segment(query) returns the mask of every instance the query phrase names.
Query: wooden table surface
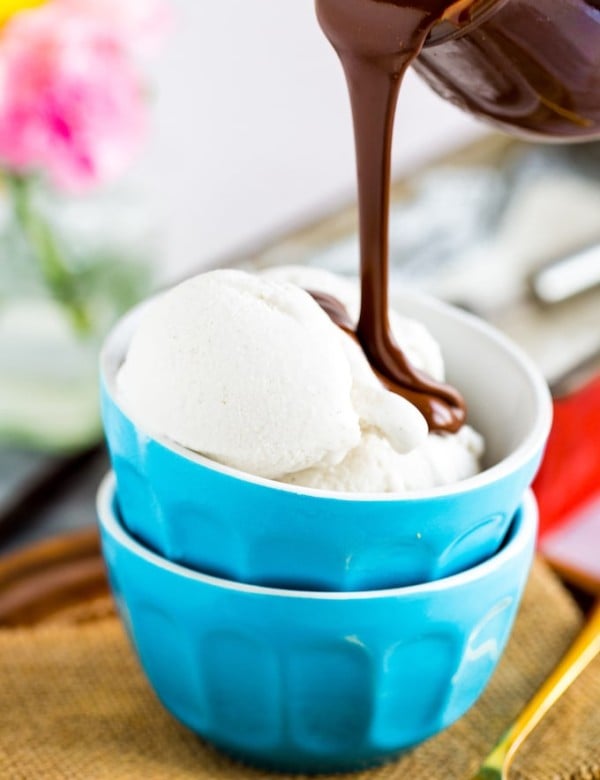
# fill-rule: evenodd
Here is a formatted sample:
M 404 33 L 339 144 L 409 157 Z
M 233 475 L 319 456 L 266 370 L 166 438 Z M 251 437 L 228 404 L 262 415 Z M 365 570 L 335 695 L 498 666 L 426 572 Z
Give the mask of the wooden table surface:
M 53 457 L 37 453 L 11 450 L 0 450 L 0 559 L 26 546 L 63 533 L 95 524 L 95 495 L 99 482 L 108 469 L 108 458 L 103 446 L 99 445 L 96 449 L 71 457 Z

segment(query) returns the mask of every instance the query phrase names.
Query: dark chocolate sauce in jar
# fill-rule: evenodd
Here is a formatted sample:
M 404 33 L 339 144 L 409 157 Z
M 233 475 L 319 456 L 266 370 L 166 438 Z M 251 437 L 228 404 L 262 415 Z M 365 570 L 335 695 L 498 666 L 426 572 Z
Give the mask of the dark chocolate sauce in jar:
M 316 0 L 317 15 L 322 28 L 339 55 L 345 72 L 351 100 L 355 135 L 358 182 L 359 224 L 361 255 L 361 308 L 356 336 L 372 367 L 389 389 L 405 397 L 417 406 L 427 419 L 430 430 L 456 432 L 465 421 L 465 405 L 461 396 L 453 387 L 438 383 L 413 367 L 395 342 L 390 328 L 388 314 L 388 227 L 392 134 L 398 94 L 403 75 L 419 53 L 435 24 L 455 12 L 461 15 L 468 14 L 473 2 L 445 0 Z M 330 317 L 333 309 L 329 300 Z
M 475 14 L 471 25 L 448 19 L 435 26 L 414 67 L 439 94 L 465 110 L 497 125 L 501 129 L 537 140 L 566 141 L 571 142 L 600 138 L 600 0 L 488 0 L 487 7 Z

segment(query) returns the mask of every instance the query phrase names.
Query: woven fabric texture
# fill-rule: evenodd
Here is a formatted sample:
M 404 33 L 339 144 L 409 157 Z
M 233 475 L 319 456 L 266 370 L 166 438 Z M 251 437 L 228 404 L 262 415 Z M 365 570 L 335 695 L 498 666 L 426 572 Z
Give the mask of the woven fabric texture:
M 171 780 L 264 780 L 273 776 L 283 780 L 290 776 L 245 768 L 212 749 L 166 714 L 146 682 L 108 599 L 78 608 L 34 628 L 0 630 L 0 777 L 12 780 Z M 362 780 L 467 780 L 499 736 L 559 660 L 581 626 L 580 611 L 547 568 L 538 562 L 533 571 L 510 644 L 490 685 L 480 701 L 458 724 L 387 766 L 353 775 L 337 775 Z M 525 744 L 514 763 L 510 780 L 600 780 L 600 659 L 595 661 L 559 702 Z

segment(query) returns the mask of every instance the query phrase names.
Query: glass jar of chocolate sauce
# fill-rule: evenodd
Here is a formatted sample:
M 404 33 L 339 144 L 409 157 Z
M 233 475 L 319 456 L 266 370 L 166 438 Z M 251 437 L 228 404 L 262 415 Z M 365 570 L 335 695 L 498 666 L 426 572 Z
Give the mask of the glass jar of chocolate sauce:
M 434 26 L 420 54 L 412 65 L 435 91 L 461 108 L 493 123 L 503 130 L 539 140 L 566 141 L 588 140 L 600 137 L 600 0 L 480 0 L 476 2 L 454 3 L 447 15 Z

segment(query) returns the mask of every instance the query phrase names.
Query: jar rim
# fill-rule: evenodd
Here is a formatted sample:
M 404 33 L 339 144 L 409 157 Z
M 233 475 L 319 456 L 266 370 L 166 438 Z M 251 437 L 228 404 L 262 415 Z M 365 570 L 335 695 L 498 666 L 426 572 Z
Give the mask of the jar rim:
M 474 0 L 473 5 L 478 6 L 469 13 L 469 18 L 463 23 L 456 23 L 446 19 L 437 23 L 431 31 L 425 43 L 424 48 L 428 48 L 437 46 L 461 37 L 467 34 L 497 12 L 502 7 L 507 4 L 510 0 Z

